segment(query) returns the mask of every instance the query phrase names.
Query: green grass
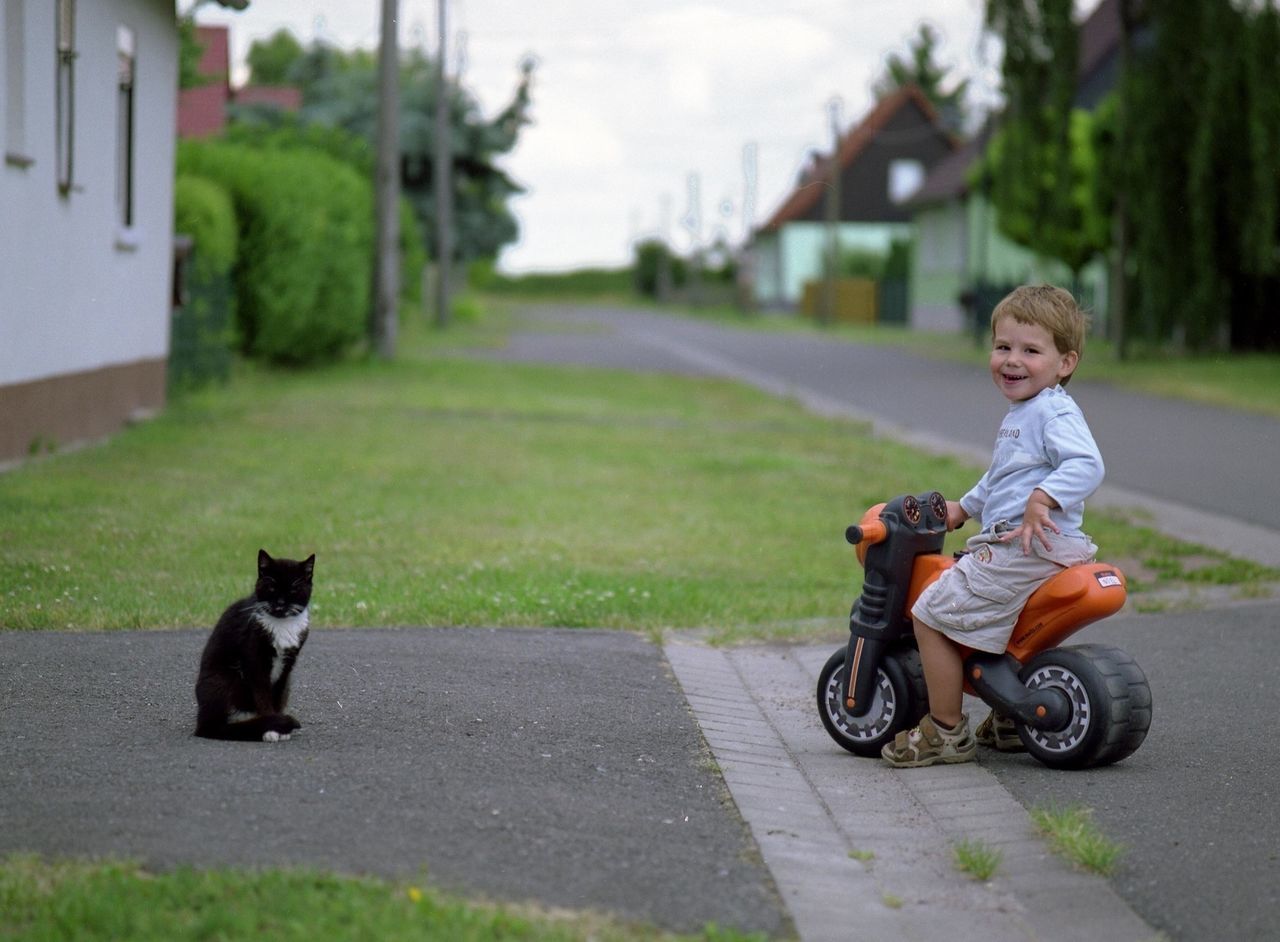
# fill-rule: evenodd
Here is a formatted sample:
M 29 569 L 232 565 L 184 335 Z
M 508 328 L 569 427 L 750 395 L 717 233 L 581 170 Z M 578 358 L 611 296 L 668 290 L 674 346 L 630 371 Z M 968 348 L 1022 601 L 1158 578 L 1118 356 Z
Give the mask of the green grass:
M 1048 837 L 1053 850 L 1083 869 L 1109 876 L 1124 853 L 1124 848 L 1104 835 L 1093 820 L 1091 810 L 1078 804 L 1066 807 L 1046 806 L 1032 808 L 1030 814 L 1035 825 Z
M 223 606 L 250 589 L 259 545 L 276 555 L 318 554 L 313 616 L 319 625 L 544 625 L 642 628 L 769 623 L 832 613 L 847 605 L 852 555 L 841 539 L 843 528 L 868 503 L 910 479 L 958 485 L 970 476 L 952 463 L 937 468 L 886 442 L 850 451 L 856 428 L 811 418 L 793 406 L 726 383 L 467 362 L 429 357 L 391 365 L 353 364 L 313 374 L 248 373 L 232 389 L 179 403 L 159 420 L 126 432 L 106 445 L 24 468 L 0 478 L 0 579 L 4 626 L 19 628 L 123 628 L 212 624 Z
M 952 845 L 955 868 L 981 882 L 989 881 L 997 871 L 1002 859 L 1002 853 L 979 840 L 961 840 Z
M 860 425 L 811 416 L 796 405 L 729 382 L 472 361 L 456 356 L 456 347 L 492 342 L 504 328 L 500 322 L 437 337 L 408 334 L 398 363 L 352 362 L 308 373 L 242 369 L 231 387 L 182 398 L 156 420 L 123 432 L 107 444 L 35 463 L 0 476 L 0 626 L 22 629 L 93 629 L 210 626 L 227 603 L 251 590 L 258 547 L 282 556 L 318 555 L 312 617 L 318 626 L 426 625 L 595 626 L 645 630 L 705 627 L 726 639 L 827 631 L 840 625 L 861 573 L 841 534 L 869 506 L 903 491 L 963 494 L 980 470 L 870 437 Z M 1089 529 L 1105 556 L 1152 560 L 1152 587 L 1188 577 L 1168 560 L 1212 564 L 1214 577 L 1247 588 L 1280 575 L 1200 548 L 1191 549 L 1114 515 L 1089 514 Z
M 630 942 L 685 939 L 706 942 L 741 942 L 764 939 L 710 926 L 697 936 L 676 936 L 648 927 L 627 925 L 593 914 L 547 912 L 526 906 L 503 906 L 463 901 L 428 887 L 297 870 L 242 871 L 181 869 L 155 874 L 128 862 L 47 861 L 31 856 L 0 857 L 0 937 L 30 940 L 128 940 L 132 942 L 200 940 L 272 939 L 276 942 L 326 940 L 393 940 L 576 942 L 583 940 Z

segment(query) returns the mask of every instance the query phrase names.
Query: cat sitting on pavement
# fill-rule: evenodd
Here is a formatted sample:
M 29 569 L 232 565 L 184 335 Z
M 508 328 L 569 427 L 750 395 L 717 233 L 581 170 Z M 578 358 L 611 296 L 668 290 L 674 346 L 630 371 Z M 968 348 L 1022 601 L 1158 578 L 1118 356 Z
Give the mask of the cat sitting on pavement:
M 315 554 L 304 560 L 274 559 L 261 548 L 258 555 L 258 576 L 253 594 L 230 605 L 222 615 L 204 647 L 195 689 L 198 709 L 195 736 L 215 739 L 272 742 L 286 740 L 302 725 L 284 710 L 288 701 L 290 676 L 297 657 L 308 635 L 309 605 Z

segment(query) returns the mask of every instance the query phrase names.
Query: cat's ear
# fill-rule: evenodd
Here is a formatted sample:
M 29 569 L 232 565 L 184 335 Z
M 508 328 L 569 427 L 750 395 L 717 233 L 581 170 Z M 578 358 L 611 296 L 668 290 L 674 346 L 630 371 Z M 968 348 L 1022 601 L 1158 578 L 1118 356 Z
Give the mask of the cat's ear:
M 258 555 L 258 568 L 260 573 L 264 571 L 273 561 L 269 554 L 265 550 L 260 548 Z
M 303 561 L 303 567 L 308 578 L 312 576 L 314 568 L 315 556 L 313 552 L 307 559 Z

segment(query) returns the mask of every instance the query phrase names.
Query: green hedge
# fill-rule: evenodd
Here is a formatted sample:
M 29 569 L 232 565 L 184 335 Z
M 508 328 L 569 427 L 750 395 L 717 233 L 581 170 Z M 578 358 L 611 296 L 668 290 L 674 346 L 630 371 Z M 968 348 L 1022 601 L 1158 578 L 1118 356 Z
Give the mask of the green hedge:
M 238 242 L 234 207 L 226 190 L 207 178 L 180 173 L 176 178 L 174 192 L 175 234 L 190 236 L 195 246 L 192 265 L 194 275 L 200 279 L 229 274 L 235 262 Z
M 181 303 L 173 312 L 168 377 L 170 395 L 176 395 L 207 383 L 225 381 L 230 375 L 234 299 L 231 289 L 231 275 L 237 256 L 237 225 L 232 201 L 224 188 L 205 178 L 182 174 L 175 179 L 174 202 L 175 234 L 192 238 L 192 253 L 182 276 Z
M 352 167 L 320 153 L 300 150 L 263 150 L 215 141 L 183 141 L 178 152 L 178 173 L 207 177 L 224 187 L 233 201 L 238 225 L 239 247 L 234 271 L 237 345 L 245 354 L 281 363 L 302 364 L 335 357 L 364 337 L 369 319 L 373 246 L 372 189 Z

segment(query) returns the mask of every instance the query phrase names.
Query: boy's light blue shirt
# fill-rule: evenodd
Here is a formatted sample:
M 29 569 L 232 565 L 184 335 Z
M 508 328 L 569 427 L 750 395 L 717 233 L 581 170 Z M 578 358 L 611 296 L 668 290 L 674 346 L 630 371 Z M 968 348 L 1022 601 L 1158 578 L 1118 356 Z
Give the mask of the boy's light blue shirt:
M 1043 390 L 1032 399 L 1012 404 L 998 432 L 991 466 L 979 481 L 960 501 L 961 507 L 973 518 L 980 518 L 984 532 L 1003 520 L 1015 525 L 1021 522 L 1030 493 L 1038 487 L 1055 500 L 1061 509 L 1051 511 L 1051 518 L 1066 535 L 1080 535 L 1085 500 L 1103 482 L 1104 464 L 1081 410 L 1061 385 Z

